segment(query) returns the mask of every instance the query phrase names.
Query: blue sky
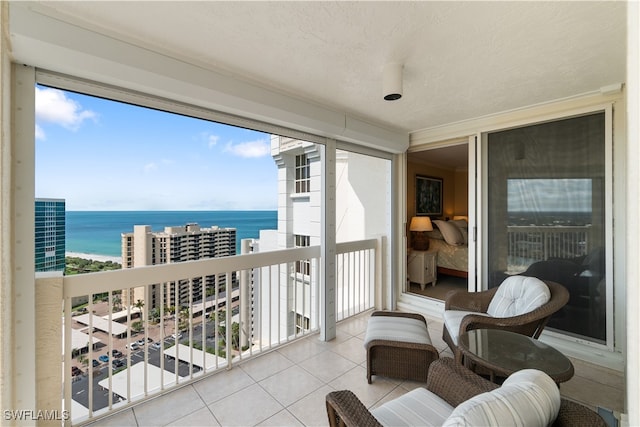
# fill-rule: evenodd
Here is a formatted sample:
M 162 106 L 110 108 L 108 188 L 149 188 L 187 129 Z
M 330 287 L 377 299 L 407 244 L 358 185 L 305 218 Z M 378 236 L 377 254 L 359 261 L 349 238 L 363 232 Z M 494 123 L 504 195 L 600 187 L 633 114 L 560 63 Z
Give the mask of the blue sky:
M 277 169 L 270 153 L 270 138 L 268 134 L 162 112 L 45 87 L 37 86 L 36 94 L 36 197 L 65 199 L 67 210 L 271 210 L 277 209 Z

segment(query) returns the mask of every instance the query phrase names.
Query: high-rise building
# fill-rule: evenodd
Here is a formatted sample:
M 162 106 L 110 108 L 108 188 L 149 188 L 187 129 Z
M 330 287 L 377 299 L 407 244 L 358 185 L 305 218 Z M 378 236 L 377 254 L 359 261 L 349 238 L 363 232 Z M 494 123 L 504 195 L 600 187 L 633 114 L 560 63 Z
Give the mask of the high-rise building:
M 122 244 L 122 268 L 130 268 L 227 256 L 236 255 L 236 228 L 222 228 L 215 226 L 208 228 L 201 228 L 197 223 L 191 223 L 184 226 L 165 227 L 162 232 L 153 232 L 149 225 L 135 225 L 133 233 L 123 233 L 121 238 Z M 167 306 L 189 305 L 189 281 L 165 283 L 164 293 L 160 293 L 160 285 L 151 285 L 148 299 L 144 294 L 144 287 L 136 288 L 132 292 L 128 289 L 123 290 L 122 301 L 124 305 L 135 306 L 139 300 L 145 302 L 145 308 L 150 309 L 156 308 L 163 304 Z M 215 284 L 220 288 L 225 285 L 226 275 L 205 277 L 204 288 L 208 291 L 213 289 Z M 192 279 L 192 301 L 197 301 L 203 299 L 203 288 L 199 279 Z M 232 280 L 236 280 L 234 274 Z
M 322 145 L 283 136 L 271 134 L 271 153 L 278 170 L 278 230 L 261 230 L 259 240 L 252 242 L 247 251 L 257 252 L 314 246 L 321 245 L 323 158 Z M 262 336 L 258 337 L 252 333 L 252 339 L 272 340 L 317 328 L 319 301 L 317 281 L 319 276 L 313 270 L 320 267 L 309 260 L 299 260 L 286 269 L 263 268 L 254 270 L 251 278 L 245 282 L 247 288 L 241 294 L 253 298 L 244 317 L 254 322 L 260 319 L 260 325 L 275 325 L 276 330 L 261 327 Z M 338 149 L 335 161 L 335 238 L 337 243 L 367 239 L 389 234 L 389 219 L 391 215 L 388 185 L 390 173 L 390 162 L 371 156 Z M 347 288 L 350 278 L 356 282 L 368 267 L 362 258 L 353 258 L 347 267 L 343 258 L 336 256 L 336 302 L 347 312 L 352 304 L 357 304 L 356 300 L 348 301 L 341 290 Z M 282 302 L 276 310 L 269 306 L 271 292 L 273 297 L 279 295 Z M 349 275 L 342 274 L 346 268 Z
M 48 271 L 64 271 L 65 267 L 65 199 L 59 199 L 37 198 L 35 201 L 35 271 L 39 272 Z

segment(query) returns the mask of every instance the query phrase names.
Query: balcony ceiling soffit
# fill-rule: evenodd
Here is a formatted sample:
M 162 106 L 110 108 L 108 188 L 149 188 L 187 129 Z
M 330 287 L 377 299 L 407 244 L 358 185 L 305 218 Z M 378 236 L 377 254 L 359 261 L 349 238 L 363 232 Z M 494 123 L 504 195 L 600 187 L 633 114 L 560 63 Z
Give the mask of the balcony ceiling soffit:
M 410 132 L 595 91 L 601 87 L 625 81 L 626 33 L 626 2 L 203 2 L 128 1 L 56 2 L 30 2 L 33 10 L 175 58 L 338 110 L 370 122 Z M 404 97 L 391 103 L 382 99 L 382 73 L 384 64 L 391 61 L 404 63 Z

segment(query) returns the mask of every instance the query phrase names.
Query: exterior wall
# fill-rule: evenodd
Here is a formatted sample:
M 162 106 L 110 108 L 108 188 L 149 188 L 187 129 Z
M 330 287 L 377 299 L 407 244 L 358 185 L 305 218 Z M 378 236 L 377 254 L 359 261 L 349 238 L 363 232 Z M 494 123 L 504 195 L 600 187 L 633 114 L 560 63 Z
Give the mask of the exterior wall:
M 321 230 L 320 211 L 321 186 L 320 177 L 322 170 L 322 164 L 319 149 L 315 144 L 276 135 L 271 135 L 271 152 L 278 169 L 278 237 L 277 241 L 278 249 L 290 248 L 295 247 L 295 235 L 309 236 L 309 246 L 320 245 Z M 298 280 L 294 266 L 281 269 L 277 282 L 271 280 L 267 282 L 263 280 L 263 294 L 268 294 L 268 290 L 264 288 L 270 283 L 277 283 L 280 288 L 279 315 L 280 324 L 278 334 L 285 336 L 293 334 L 295 330 L 295 320 L 296 314 L 313 318 L 317 317 L 311 312 L 312 308 L 299 309 L 298 313 L 294 313 L 295 302 L 292 298 L 299 293 L 295 291 L 295 287 L 308 286 L 311 290 L 316 288 L 313 283 L 304 284 L 304 280 Z M 296 193 L 295 189 L 296 165 L 296 155 L 306 154 L 309 160 L 310 180 L 310 187 L 308 192 Z M 315 300 L 318 295 L 312 295 L 311 307 L 316 307 Z M 265 248 L 260 244 L 261 250 Z

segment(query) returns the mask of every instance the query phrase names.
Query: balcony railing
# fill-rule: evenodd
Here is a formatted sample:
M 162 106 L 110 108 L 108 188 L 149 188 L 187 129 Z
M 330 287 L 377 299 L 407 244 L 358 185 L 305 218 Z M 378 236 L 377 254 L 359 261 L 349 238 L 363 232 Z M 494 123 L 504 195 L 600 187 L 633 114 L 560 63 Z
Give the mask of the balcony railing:
M 586 255 L 590 248 L 590 226 L 509 226 L 507 230 L 508 236 L 508 255 L 509 271 L 516 272 L 522 272 L 532 263 L 553 258 L 573 258 Z
M 117 409 L 139 402 L 221 369 L 231 369 L 235 364 L 320 329 L 321 262 L 320 247 L 314 246 L 106 272 L 62 277 L 63 319 L 63 395 L 62 408 L 70 414 L 70 424 L 84 423 Z M 372 308 L 379 275 L 379 240 L 369 240 L 337 244 L 335 263 L 335 320 L 341 320 Z M 84 309 L 72 308 L 72 302 L 83 298 L 88 301 Z M 121 307 L 123 295 L 134 301 L 132 305 Z M 38 336 L 47 342 L 56 342 L 53 336 Z M 302 275 L 296 265 L 309 265 Z M 37 286 L 44 288 L 47 283 L 38 278 Z M 216 277 L 213 286 L 206 278 Z

